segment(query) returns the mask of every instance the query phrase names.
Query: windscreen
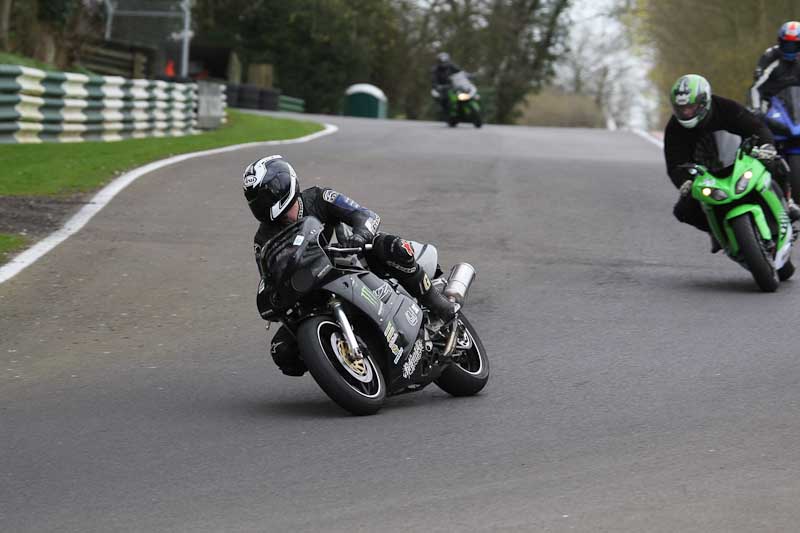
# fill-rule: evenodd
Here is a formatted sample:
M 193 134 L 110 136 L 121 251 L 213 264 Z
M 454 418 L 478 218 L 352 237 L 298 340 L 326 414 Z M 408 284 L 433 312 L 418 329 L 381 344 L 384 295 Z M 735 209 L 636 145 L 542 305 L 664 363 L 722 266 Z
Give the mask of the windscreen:
M 463 92 L 471 92 L 473 86 L 465 72 L 460 71 L 450 76 L 451 83 L 456 90 Z

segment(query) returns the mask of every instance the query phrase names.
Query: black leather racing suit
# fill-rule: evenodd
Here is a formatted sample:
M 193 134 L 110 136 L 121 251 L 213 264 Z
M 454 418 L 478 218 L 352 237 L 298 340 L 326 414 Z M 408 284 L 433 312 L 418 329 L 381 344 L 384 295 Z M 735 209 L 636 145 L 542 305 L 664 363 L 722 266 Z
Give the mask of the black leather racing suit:
M 768 104 L 768 99 L 787 87 L 794 86 L 800 86 L 800 55 L 794 60 L 784 60 L 777 44 L 767 49 L 760 58 L 754 73 L 754 83 L 750 91 L 750 102 L 752 109 L 766 113 Z
M 431 75 L 433 88 L 437 90 L 439 94 L 439 103 L 444 116 L 447 116 L 449 100 L 448 89 L 451 83 L 450 76 L 461 71 L 461 68 L 450 61 L 445 63 L 438 63 L 432 68 Z
M 361 206 L 346 196 L 328 188 L 312 187 L 302 191 L 298 197 L 299 205 L 298 219 L 308 216 L 314 216 L 324 224 L 324 236 L 329 243 L 337 223 L 343 223 L 349 225 L 355 234 L 363 236 L 367 242 L 371 242 L 377 236 L 380 223 L 380 217 L 372 211 Z M 266 221 L 261 223 L 254 238 L 254 249 L 257 263 L 261 269 L 259 261 L 261 249 L 267 242 L 285 228 L 289 224 L 276 221 Z
M 730 99 L 712 95 L 710 112 L 696 127 L 691 129 L 681 126 L 674 116 L 669 120 L 664 132 L 664 153 L 668 175 L 677 189 L 685 182 L 694 178 L 681 165 L 689 163 L 701 164 L 716 174 L 723 174 L 726 170 L 720 160 L 713 132 L 724 131 L 739 135 L 743 140 L 757 135 L 761 143 L 774 144 L 774 138 L 771 132 L 759 118 L 742 105 Z M 674 208 L 674 215 L 680 221 L 694 226 L 704 231 L 709 231 L 708 223 L 699 202 L 688 195 L 680 197 Z M 785 174 L 774 165 L 764 162 L 780 185 L 784 186 Z
M 409 293 L 418 298 L 431 288 L 430 281 L 415 260 L 413 249 L 408 242 L 398 237 L 378 232 L 380 217 L 372 211 L 360 205 L 348 197 L 329 188 L 312 187 L 302 191 L 298 197 L 299 205 L 298 219 L 308 216 L 314 216 L 324 224 L 323 236 L 329 243 L 338 223 L 348 224 L 355 234 L 361 235 L 366 241 L 373 244 L 372 250 L 363 253 L 371 271 L 382 277 L 395 277 Z M 282 326 L 273 338 L 271 346 L 271 355 L 285 375 L 302 375 L 306 369 L 304 363 L 298 358 L 295 338 L 291 331 Z M 275 221 L 261 222 L 254 238 L 254 247 L 256 262 L 262 275 L 259 258 L 263 247 L 288 224 Z

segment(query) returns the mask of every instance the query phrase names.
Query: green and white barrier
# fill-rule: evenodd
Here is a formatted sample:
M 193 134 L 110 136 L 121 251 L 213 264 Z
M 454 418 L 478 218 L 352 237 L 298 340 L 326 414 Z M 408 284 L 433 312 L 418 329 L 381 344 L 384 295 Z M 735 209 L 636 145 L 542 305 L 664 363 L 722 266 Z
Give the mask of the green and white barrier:
M 304 100 L 300 98 L 291 97 L 282 95 L 278 95 L 278 111 L 285 111 L 297 112 L 301 113 L 304 112 Z
M 89 76 L 81 74 L 45 71 L 14 65 L 0 65 L 0 143 L 52 142 L 74 142 L 88 140 L 116 140 L 134 138 L 186 135 L 196 133 L 197 85 L 110 76 Z

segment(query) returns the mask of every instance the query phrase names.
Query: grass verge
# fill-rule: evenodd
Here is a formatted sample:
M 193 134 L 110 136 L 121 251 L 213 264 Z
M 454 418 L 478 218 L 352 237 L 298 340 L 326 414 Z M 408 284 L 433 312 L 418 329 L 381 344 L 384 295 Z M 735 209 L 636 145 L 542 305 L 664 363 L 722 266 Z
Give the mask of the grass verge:
M 34 68 L 47 71 L 62 71 L 54 65 L 49 63 L 39 61 L 25 56 L 4 52 L 0 52 L 0 64 L 4 64 L 17 65 Z M 85 74 L 89 75 L 93 73 L 80 65 L 73 65 L 63 71 Z
M 94 191 L 124 172 L 151 162 L 175 155 L 243 143 L 297 138 L 322 130 L 323 126 L 317 123 L 257 115 L 228 110 L 228 122 L 220 129 L 198 135 L 127 140 L 115 142 L 53 143 L 0 145 L 0 197 L 12 197 L 35 196 L 58 197 Z M 11 255 L 30 244 L 30 239 L 18 234 L 0 233 L 0 264 L 6 262 Z
M 10 254 L 22 249 L 27 245 L 28 241 L 26 238 L 20 235 L 12 235 L 0 234 L 0 264 L 4 263 Z
M 62 195 L 93 190 L 104 184 L 116 175 L 147 163 L 178 154 L 249 142 L 296 138 L 320 131 L 323 127 L 316 123 L 248 114 L 229 110 L 227 124 L 218 130 L 193 136 L 133 139 L 116 142 L 105 142 L 22 144 L 12 144 L 0 145 L 0 195 L 10 196 L 31 195 Z

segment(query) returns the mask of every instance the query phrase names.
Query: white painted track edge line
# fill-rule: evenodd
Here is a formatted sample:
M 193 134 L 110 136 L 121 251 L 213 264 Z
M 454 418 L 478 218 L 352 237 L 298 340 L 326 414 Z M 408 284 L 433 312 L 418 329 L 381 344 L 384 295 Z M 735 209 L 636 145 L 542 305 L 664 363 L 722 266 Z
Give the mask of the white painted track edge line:
M 663 142 L 649 133 L 643 130 L 639 129 L 632 129 L 631 131 L 642 138 L 655 145 L 662 149 L 663 149 Z
M 270 146 L 303 143 L 337 132 L 338 126 L 326 123 L 323 130 L 299 138 L 282 140 L 252 142 L 178 155 L 150 163 L 129 171 L 115 179 L 101 190 L 60 228 L 11 259 L 8 263 L 0 267 L 0 284 L 12 278 L 46 254 L 62 242 L 82 228 L 120 192 L 140 177 L 151 172 L 188 159 L 213 155 L 256 146 Z

